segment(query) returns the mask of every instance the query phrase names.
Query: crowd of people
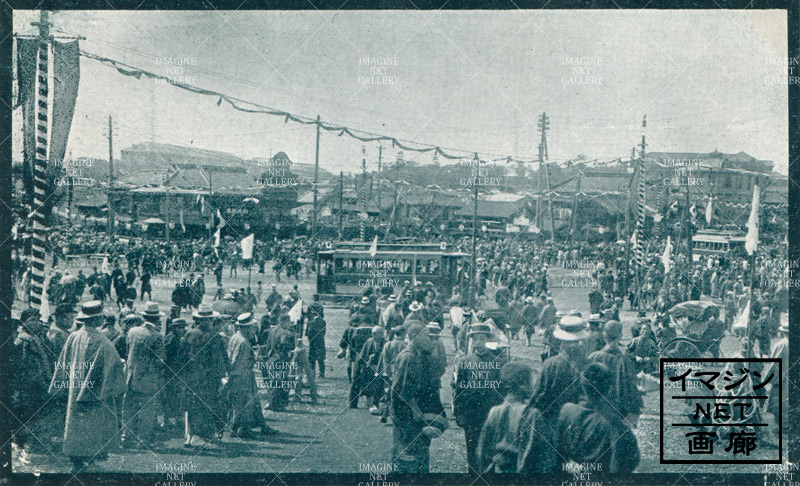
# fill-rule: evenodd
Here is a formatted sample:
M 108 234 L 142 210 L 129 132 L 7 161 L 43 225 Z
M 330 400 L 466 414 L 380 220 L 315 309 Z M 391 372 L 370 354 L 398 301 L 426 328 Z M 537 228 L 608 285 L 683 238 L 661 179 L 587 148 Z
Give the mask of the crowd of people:
M 338 358 L 345 360 L 350 389 L 346 405 L 357 409 L 363 396 L 371 414 L 393 429 L 392 462 L 397 472 L 429 472 L 431 441 L 443 436 L 450 425 L 441 395 L 452 391 L 454 420 L 463 431 L 470 472 L 559 473 L 570 463 L 601 464 L 603 472 L 632 472 L 641 460 L 634 429 L 643 406 L 638 374 L 653 372 L 666 343 L 678 334 L 671 309 L 682 302 L 708 299 L 719 309 L 693 319 L 704 323 L 701 339 L 716 356 L 723 336 L 735 334 L 735 318 L 750 308 L 754 318 L 743 337 L 743 352 L 759 357 L 785 354 L 788 328 L 779 321 L 788 304 L 785 268 L 773 262 L 786 261 L 785 247 L 763 248 L 754 273 L 744 258 L 686 258 L 677 248 L 665 273 L 663 247 L 649 243 L 641 269 L 630 263 L 623 246 L 558 245 L 487 239 L 479 242 L 474 284 L 445 289 L 411 280 L 391 289 L 366 288 L 349 308 L 348 325 L 340 337 Z M 284 411 L 291 398 L 302 401 L 306 387 L 311 404 L 317 402 L 316 379 L 325 379 L 327 322 L 318 296 L 304 306 L 297 285 L 285 296 L 275 286 L 224 290 L 222 283 L 226 266 L 230 278 L 251 264 L 262 274 L 270 261 L 274 272 L 299 279 L 313 270 L 316 251 L 323 244 L 294 239 L 277 245 L 257 241 L 253 260 L 242 261 L 238 242 L 229 240 L 217 248 L 198 239 L 178 243 L 162 240 L 120 242 L 104 236 L 65 232 L 51 236 L 55 266 L 75 255 L 103 254 L 108 263 L 86 275 L 62 263 L 47 281 L 47 298 L 53 312 L 46 320 L 37 309 L 26 308 L 16 321 L 14 414 L 23 426 L 14 437 L 24 449 L 37 427 L 63 427 L 63 452 L 73 460 L 75 472 L 105 458 L 115 444 L 136 450 L 182 435 L 186 448 L 221 441 L 226 430 L 233 438 L 262 439 L 278 431 L 268 426 L 263 410 Z M 586 265 L 593 286 L 587 292 L 589 314 L 557 310 L 548 271 L 554 266 L 570 269 Z M 152 298 L 153 279 L 167 275 L 179 268 L 168 316 Z M 541 338 L 541 372 L 530 361 L 514 359 L 507 347 L 516 338 L 530 346 Z M 449 326 L 458 356 L 452 380 L 444 379 L 448 361 L 442 332 Z M 638 314 L 629 343 L 624 346 L 621 314 L 626 299 Z M 18 290 L 25 291 L 24 260 L 16 259 Z M 217 291 L 212 299 L 203 281 L 208 272 L 216 277 Z

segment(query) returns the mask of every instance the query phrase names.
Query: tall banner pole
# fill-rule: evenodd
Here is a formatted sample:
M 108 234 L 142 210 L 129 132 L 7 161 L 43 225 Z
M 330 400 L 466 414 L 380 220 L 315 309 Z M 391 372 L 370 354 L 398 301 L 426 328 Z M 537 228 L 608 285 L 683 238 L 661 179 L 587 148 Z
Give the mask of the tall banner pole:
M 33 234 L 31 240 L 31 281 L 29 299 L 31 306 L 36 309 L 41 309 L 45 277 L 45 268 L 47 227 L 43 207 L 47 198 L 48 187 L 47 176 L 48 136 L 48 127 L 49 119 L 48 115 L 49 73 L 48 69 L 49 27 L 48 13 L 43 10 L 38 24 L 40 41 L 38 50 L 36 100 L 37 107 L 36 122 L 36 135 L 34 165 L 34 187 Z

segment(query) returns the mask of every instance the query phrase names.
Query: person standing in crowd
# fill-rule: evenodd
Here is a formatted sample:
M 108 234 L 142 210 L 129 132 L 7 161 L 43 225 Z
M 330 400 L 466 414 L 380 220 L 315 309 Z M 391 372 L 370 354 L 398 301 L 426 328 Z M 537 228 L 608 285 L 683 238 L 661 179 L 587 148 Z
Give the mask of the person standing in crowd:
M 521 430 L 520 426 L 523 413 L 530 399 L 532 388 L 532 369 L 530 365 L 518 361 L 504 364 L 500 374 L 501 388 L 505 396 L 503 403 L 492 408 L 489 413 L 481 433 L 477 449 L 479 465 L 478 474 L 495 473 L 516 473 L 518 461 L 527 443 L 528 435 L 526 430 Z
M 380 415 L 379 404 L 383 394 L 383 384 L 379 371 L 381 355 L 386 341 L 384 329 L 377 325 L 373 327 L 371 337 L 366 341 L 359 354 L 361 358 L 358 362 L 357 367 L 357 373 L 363 389 L 363 394 L 371 400 L 372 405 L 370 409 L 371 414 L 376 415 Z
M 424 325 L 428 322 L 425 318 L 423 311 L 423 305 L 417 301 L 413 301 L 409 307 L 409 312 L 405 318 L 404 323 L 407 324 L 413 321 L 421 323 Z
M 526 346 L 531 347 L 531 337 L 535 334 L 539 321 L 539 315 L 542 310 L 536 306 L 535 299 L 531 296 L 527 296 L 525 299 L 525 304 L 522 310 L 523 327 L 526 338 Z
M 394 469 L 400 473 L 429 473 L 431 439 L 439 435 L 446 427 L 446 421 L 442 419 L 440 414 L 430 408 L 436 401 L 430 395 L 433 389 L 427 382 L 430 378 L 426 373 L 428 366 L 426 362 L 433 348 L 433 344 L 430 339 L 425 325 L 413 323 L 408 328 L 409 345 L 398 355 L 392 384 L 390 401 L 393 421 L 393 438 L 392 461 Z
M 147 302 L 142 313 L 143 323 L 131 329 L 127 336 L 127 358 L 125 363 L 126 383 L 127 388 L 123 401 L 123 416 L 124 426 L 122 440 L 123 446 L 133 448 L 150 448 L 153 444 L 157 415 L 160 405 L 160 393 L 164 383 L 164 341 L 160 331 L 160 320 L 164 315 L 156 302 Z
M 320 378 L 325 378 L 325 359 L 326 355 L 325 338 L 327 327 L 326 322 L 322 316 L 316 312 L 312 312 L 306 327 L 306 335 L 309 341 L 309 347 L 308 354 L 312 373 L 316 371 L 317 365 L 319 369 L 318 374 Z M 312 308 L 309 305 L 309 310 Z
M 643 407 L 643 402 L 641 394 L 637 388 L 637 371 L 632 361 L 622 350 L 619 343 L 622 336 L 622 325 L 617 321 L 609 321 L 604 324 L 603 335 L 606 345 L 599 351 L 592 352 L 588 357 L 588 362 L 599 362 L 606 366 L 611 372 L 611 387 L 607 396 L 617 409 L 623 421 L 631 427 L 636 423 Z
M 379 371 L 384 381 L 386 388 L 382 402 L 383 407 L 381 415 L 381 423 L 387 423 L 390 410 L 390 402 L 391 393 L 389 393 L 393 379 L 397 356 L 406 346 L 405 340 L 406 332 L 405 327 L 393 327 L 390 332 L 391 340 L 385 344 L 381 354 L 381 359 Z
M 500 388 L 500 372 L 505 361 L 486 346 L 491 337 L 491 329 L 489 325 L 481 323 L 471 325 L 467 338 L 472 338 L 472 352 L 462 359 L 458 365 L 453 402 L 455 418 L 458 425 L 463 428 L 466 442 L 468 464 L 470 472 L 480 472 L 480 467 L 477 451 L 481 431 L 491 409 L 504 401 Z
M 261 411 L 261 403 L 259 399 L 254 369 L 256 358 L 252 348 L 256 335 L 256 322 L 251 313 L 243 313 L 238 316 L 235 323 L 236 332 L 229 340 L 227 352 L 230 361 L 228 382 L 226 386 L 228 404 L 231 408 L 231 418 L 230 427 L 233 434 L 241 438 L 257 438 L 252 432 L 252 428 L 259 428 L 262 434 L 277 432 L 266 425 L 265 419 Z
M 145 294 L 147 294 L 148 300 L 152 300 L 152 293 L 151 274 L 145 270 L 142 274 L 140 280 L 140 298 L 143 302 L 145 299 Z
M 185 319 L 177 317 L 168 320 L 166 334 L 164 339 L 165 355 L 164 415 L 166 424 L 177 427 L 184 419 L 183 410 L 186 392 L 184 383 L 178 375 L 178 371 L 184 366 L 185 361 L 181 340 L 186 331 L 187 323 Z
M 221 315 L 206 304 L 201 304 L 193 314 L 195 327 L 186 332 L 182 340 L 182 353 L 186 360 L 184 365 L 178 374 L 186 385 L 186 400 L 184 404 L 185 411 L 186 439 L 184 447 L 192 448 L 194 436 L 208 441 L 215 439 L 219 431 L 217 427 L 221 417 L 219 390 L 223 379 L 227 372 L 227 355 L 223 341 L 214 326 L 214 321 Z
M 10 363 L 14 372 L 11 377 L 11 410 L 20 424 L 19 429 L 14 431 L 12 437 L 20 447 L 27 448 L 29 436 L 36 437 L 36 425 L 53 407 L 47 405 L 50 403 L 48 389 L 54 370 L 55 359 L 51 354 L 47 340 L 48 324 L 40 320 L 40 314 L 37 309 L 29 308 L 23 311 L 20 317 L 19 328 L 10 351 Z
M 357 314 L 358 327 L 354 328 L 349 328 L 343 336 L 343 340 L 346 338 L 345 344 L 352 373 L 352 382 L 349 395 L 348 404 L 350 408 L 358 408 L 358 403 L 361 396 L 365 396 L 369 391 L 368 387 L 375 375 L 368 377 L 370 367 L 367 362 L 368 356 L 364 354 L 367 342 L 378 333 L 374 328 L 369 327 L 363 316 Z M 351 332 L 347 336 L 347 331 Z M 380 350 L 382 350 L 382 344 Z
M 291 321 L 289 315 L 282 313 L 279 317 L 278 322 L 278 326 L 271 331 L 269 338 L 269 359 L 270 367 L 275 370 L 279 370 L 286 373 L 286 381 L 288 381 L 290 372 L 295 370 L 292 360 L 292 352 L 295 348 L 295 335 L 290 331 Z M 283 386 L 277 386 L 272 389 L 269 405 L 269 409 L 275 411 L 284 411 L 289 401 L 289 389 Z
M 265 300 L 266 308 L 268 312 L 273 312 L 274 308 L 282 303 L 283 298 L 277 290 L 277 286 L 273 283 L 271 286 L 271 291 Z
M 347 359 L 347 364 L 348 379 L 355 384 L 355 368 L 359 352 L 366 341 L 371 335 L 371 327 L 365 322 L 360 314 L 355 314 L 352 319 L 349 327 L 345 330 L 339 343 L 340 351 L 336 357 L 340 359 L 344 358 Z M 353 404 L 352 397 L 352 389 L 351 394 L 350 406 L 357 409 L 357 400 Z
M 93 461 L 106 460 L 108 449 L 118 431 L 114 412 L 117 408 L 115 402 L 125 392 L 125 382 L 122 362 L 113 345 L 95 328 L 104 322 L 105 318 L 102 301 L 90 301 L 83 304 L 76 318 L 80 328 L 70 334 L 58 359 L 49 390 L 51 394 L 67 393 L 66 419 L 62 452 L 69 457 L 73 465 L 72 472 L 77 473 Z
M 530 436 L 519 467 L 520 472 L 529 473 L 535 472 L 546 473 L 558 471 L 561 459 L 553 445 L 557 443 L 557 420 L 562 406 L 567 403 L 577 403 L 581 400 L 582 392 L 580 385 L 580 375 L 585 366 L 586 359 L 583 349 L 583 342 L 589 334 L 582 319 L 576 316 L 563 316 L 553 332 L 553 338 L 560 341 L 560 353 L 545 360 L 539 380 L 536 385 L 530 402 L 524 414 L 525 426 L 522 430 L 530 430 Z
M 567 402 L 559 412 L 557 427 L 557 441 L 560 458 L 582 464 L 598 464 L 604 473 L 621 474 L 633 472 L 640 460 L 640 454 L 636 438 L 615 407 L 611 395 L 614 381 L 613 374 L 604 364 L 596 362 L 589 365 L 580 376 L 580 385 L 586 398 L 576 403 Z

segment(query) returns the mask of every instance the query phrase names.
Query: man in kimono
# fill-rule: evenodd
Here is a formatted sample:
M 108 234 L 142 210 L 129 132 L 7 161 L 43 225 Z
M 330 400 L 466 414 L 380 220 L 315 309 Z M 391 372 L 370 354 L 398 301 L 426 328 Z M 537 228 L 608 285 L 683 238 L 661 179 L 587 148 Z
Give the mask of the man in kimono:
M 429 395 L 435 391 L 429 382 L 431 378 L 428 374 L 430 367 L 427 362 L 433 349 L 433 345 L 425 324 L 411 324 L 408 329 L 409 345 L 401 351 L 397 358 L 390 399 L 393 422 L 393 442 L 392 461 L 397 473 L 429 473 L 430 449 L 431 439 L 437 437 L 446 427 L 446 422 L 441 415 L 441 411 L 432 410 L 437 400 Z
M 164 316 L 156 302 L 147 302 L 145 309 L 141 312 L 143 323 L 129 330 L 127 337 L 128 352 L 125 366 L 127 390 L 123 402 L 123 419 L 125 423 L 122 440 L 125 447 L 138 448 L 151 448 L 157 421 L 157 412 L 160 406 L 160 393 L 164 384 L 164 341 L 160 331 L 160 318 Z
M 229 341 L 227 351 L 230 364 L 228 382 L 226 386 L 228 402 L 232 410 L 231 427 L 232 434 L 241 438 L 256 438 L 252 431 L 253 428 L 259 428 L 263 434 L 277 432 L 267 426 L 261 411 L 261 404 L 259 399 L 254 370 L 256 358 L 251 345 L 255 340 L 257 324 L 251 313 L 244 313 L 239 315 L 235 323 L 236 331 Z
M 117 433 L 117 422 L 114 412 L 116 408 L 115 401 L 126 391 L 122 362 L 113 345 L 97 329 L 105 320 L 102 301 L 90 301 L 83 304 L 76 318 L 80 328 L 70 334 L 60 354 L 50 386 L 50 394 L 68 393 L 66 419 L 62 452 L 69 457 L 73 465 L 72 473 L 76 473 L 93 461 L 106 459 L 108 449 L 114 442 L 114 438 Z
M 598 464 L 604 473 L 618 474 L 633 472 L 640 460 L 640 454 L 636 437 L 612 404 L 610 395 L 614 380 L 613 373 L 603 364 L 596 362 L 588 366 L 581 375 L 580 382 L 586 398 L 577 403 L 566 403 L 560 411 L 557 427 L 557 441 L 560 457 L 581 464 Z
M 206 304 L 201 304 L 193 314 L 195 327 L 186 332 L 182 340 L 183 354 L 186 360 L 183 367 L 178 373 L 186 386 L 185 408 L 186 440 L 184 447 L 192 449 L 194 437 L 198 436 L 207 441 L 217 438 L 224 413 L 221 409 L 219 393 L 223 379 L 227 372 L 228 360 L 224 343 L 213 323 L 221 315 Z
M 583 342 L 589 335 L 584 322 L 579 316 L 563 316 L 553 331 L 552 337 L 560 342 L 560 351 L 557 355 L 547 358 L 544 362 L 540 377 L 534 389 L 531 401 L 524 415 L 525 425 L 522 430 L 530 430 L 530 438 L 520 463 L 520 473 L 550 473 L 558 471 L 561 464 L 561 458 L 555 448 L 557 441 L 557 432 L 556 425 L 561 408 L 567 403 L 577 403 L 581 400 L 583 392 L 580 385 L 580 376 L 585 367 L 586 359 L 583 349 Z
M 599 362 L 603 364 L 610 370 L 612 378 L 611 387 L 608 397 L 612 404 L 617 408 L 621 419 L 631 426 L 636 423 L 643 407 L 643 402 L 641 394 L 637 388 L 637 373 L 634 363 L 620 347 L 619 342 L 622 336 L 622 325 L 617 321 L 612 321 L 605 322 L 603 335 L 606 345 L 602 350 L 593 352 L 588 357 L 588 362 Z

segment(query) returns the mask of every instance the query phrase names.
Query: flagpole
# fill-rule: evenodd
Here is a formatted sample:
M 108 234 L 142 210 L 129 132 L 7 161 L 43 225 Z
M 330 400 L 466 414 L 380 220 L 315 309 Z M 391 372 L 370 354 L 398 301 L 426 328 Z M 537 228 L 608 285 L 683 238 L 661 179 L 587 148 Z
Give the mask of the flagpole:
M 748 263 L 750 275 L 749 292 L 748 300 L 750 306 L 745 333 L 749 341 L 751 325 L 754 315 L 753 291 L 755 280 L 755 264 L 757 247 L 748 258 L 749 263 Z M 754 357 L 756 356 L 753 342 L 748 342 L 747 357 Z M 751 212 L 758 212 L 758 207 L 751 202 Z M 758 178 L 756 178 L 755 185 L 760 187 Z M 758 221 L 756 218 L 756 226 L 758 225 Z M 750 233 L 751 229 L 747 232 Z

